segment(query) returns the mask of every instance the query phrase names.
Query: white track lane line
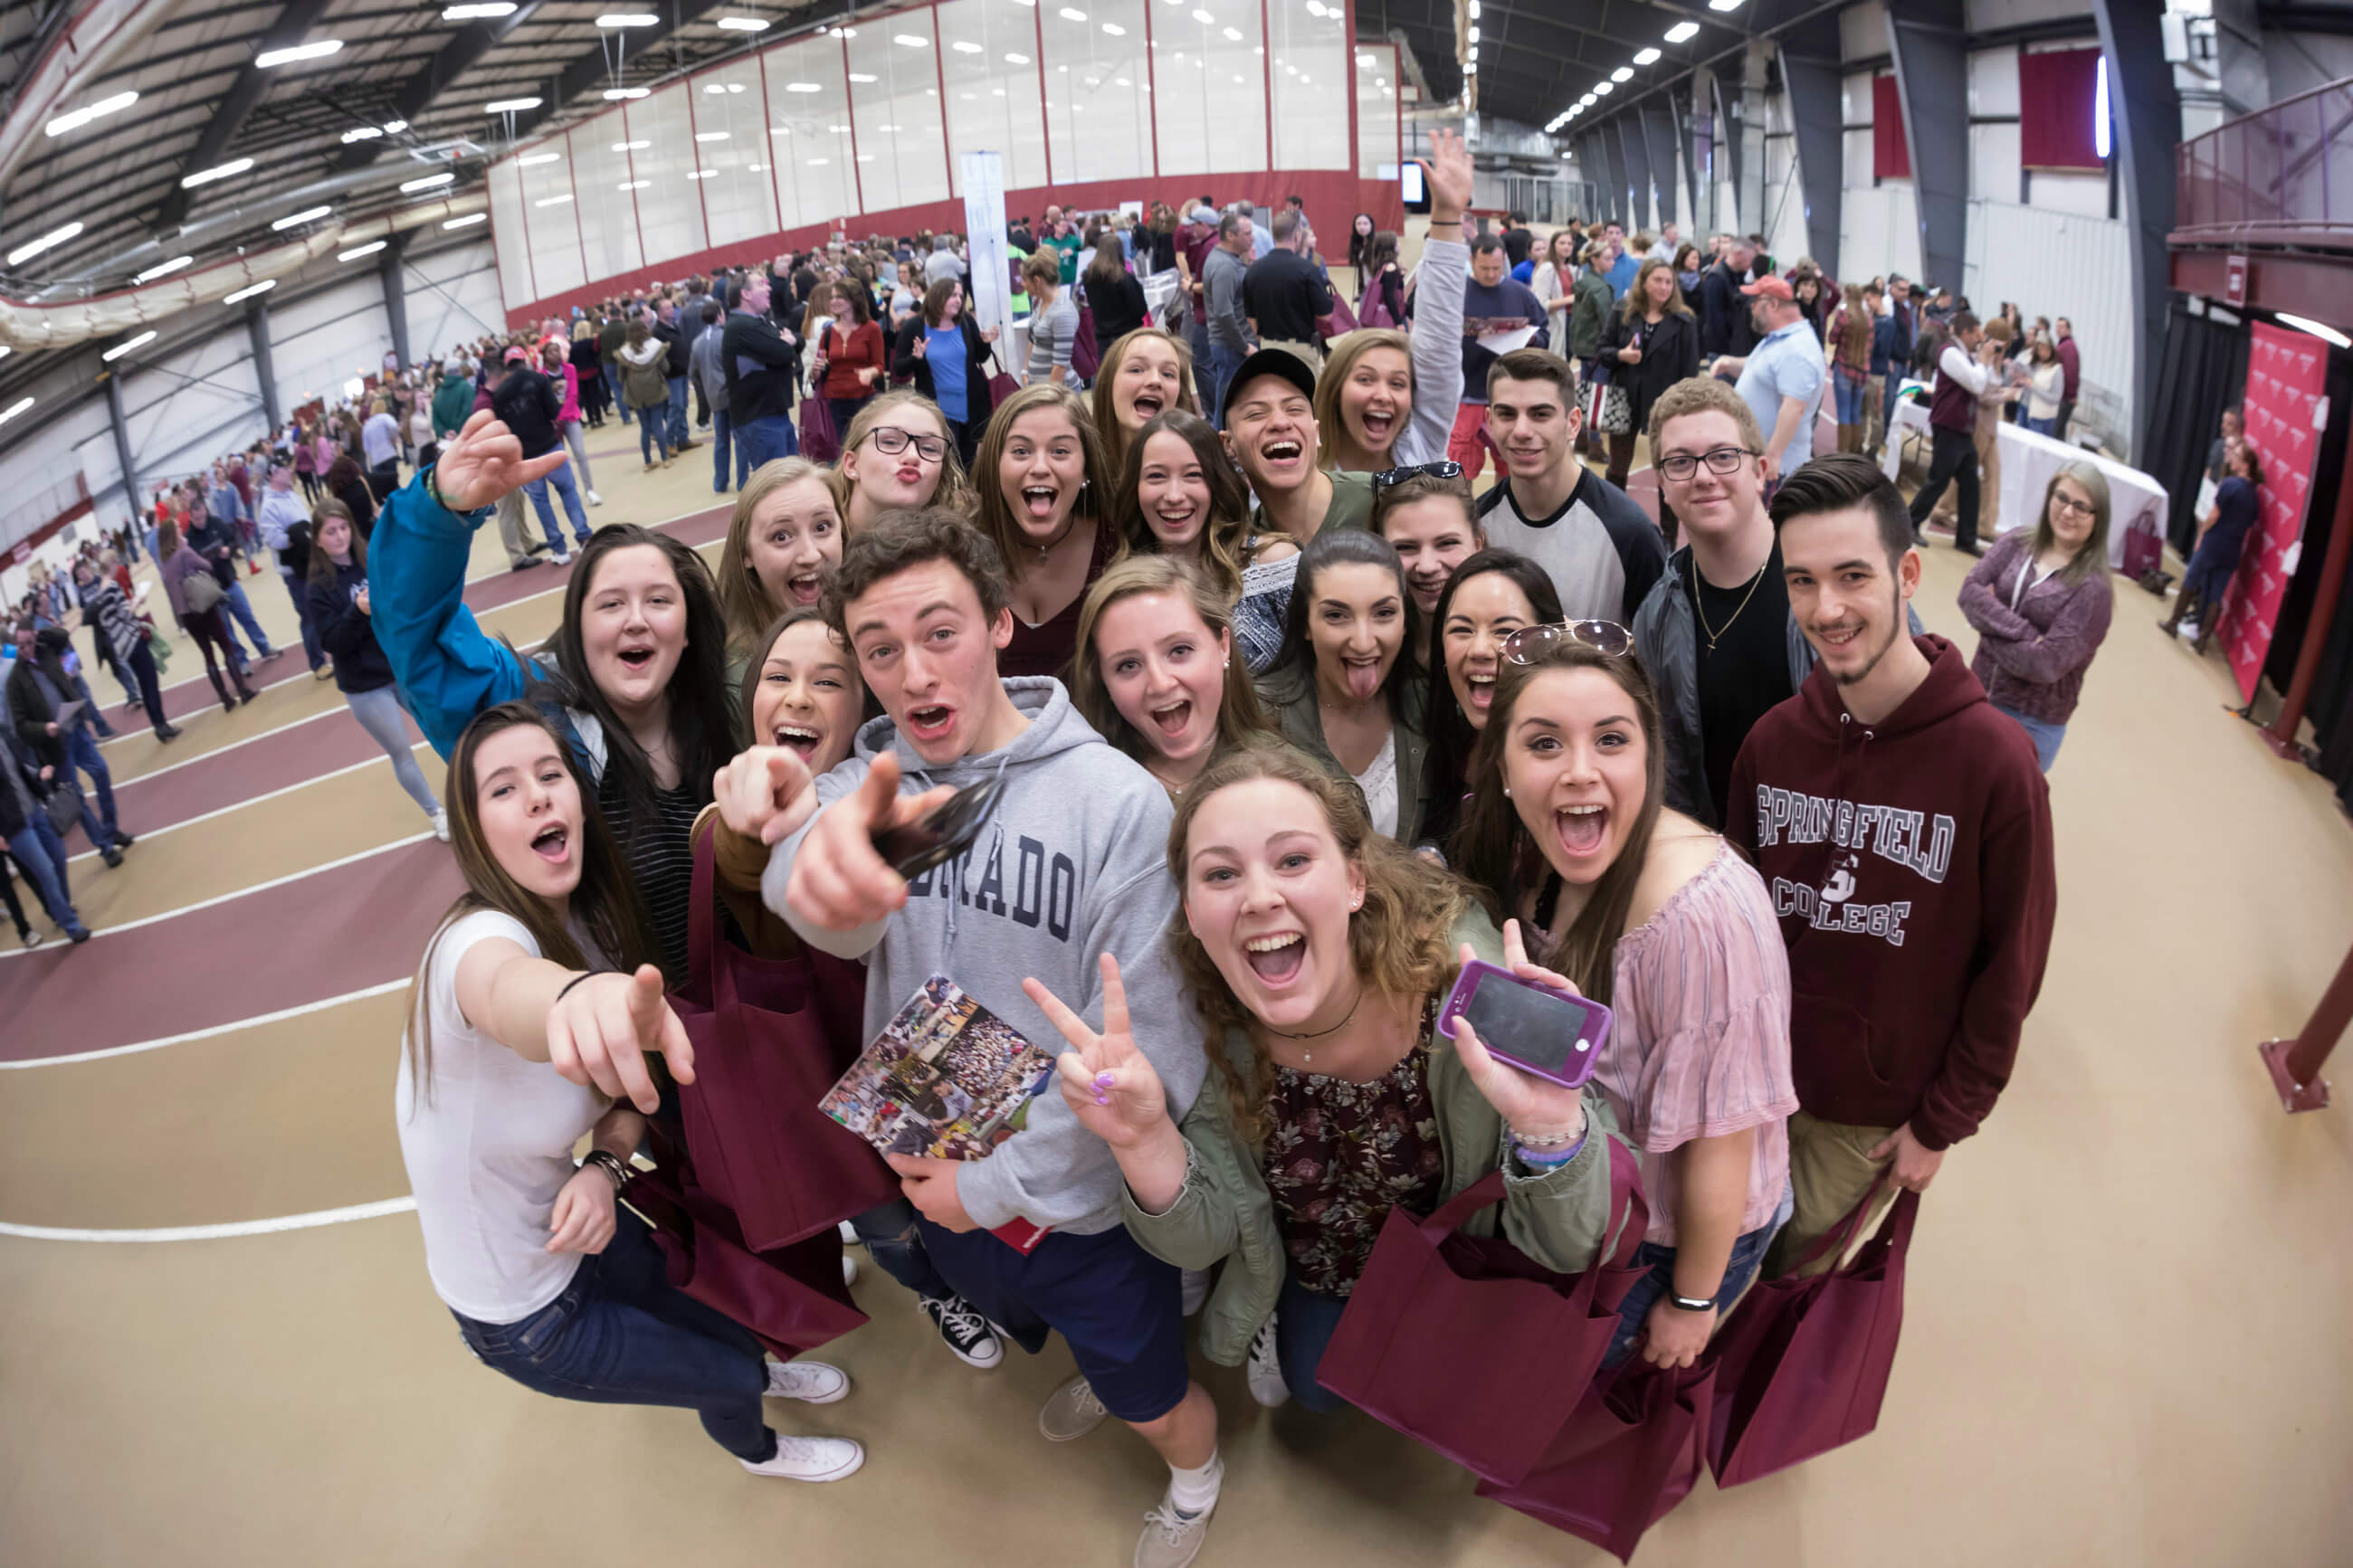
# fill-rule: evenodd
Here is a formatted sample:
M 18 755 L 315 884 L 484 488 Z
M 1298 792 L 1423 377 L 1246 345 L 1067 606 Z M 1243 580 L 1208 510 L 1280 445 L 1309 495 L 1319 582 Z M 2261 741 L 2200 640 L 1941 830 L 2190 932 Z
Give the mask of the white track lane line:
M 154 1243 L 210 1240 L 256 1236 L 306 1229 L 415 1212 L 417 1204 L 412 1195 L 344 1207 L 249 1221 L 204 1226 L 140 1229 L 94 1229 L 36 1226 L 0 1222 L 0 1236 L 36 1240 L 93 1243 Z
M 261 892 L 432 838 L 432 832 L 427 829 L 339 858 L 160 913 L 92 931 L 94 939 L 102 939 L 175 918 Z M 41 948 L 0 951 L 0 963 L 56 946 L 55 942 L 45 942 Z
M 141 830 L 136 838 L 141 845 L 180 829 L 198 825 L 248 806 L 293 793 L 312 784 L 345 775 L 389 759 L 382 753 L 322 774 L 314 775 L 269 792 L 229 804 L 185 820 Z M 79 852 L 69 857 L 69 866 L 97 858 L 99 852 L 93 849 Z M 429 743 L 420 741 L 410 747 L 412 756 Z
M 16 1060 L 0 1060 L 0 1071 L 79 1063 L 147 1052 L 176 1045 L 207 1039 L 289 1019 L 406 989 L 412 984 L 411 978 L 405 978 L 269 1013 L 173 1036 L 91 1051 Z
M 188 757 L 115 784 L 112 787 L 118 795 L 136 785 L 168 775 L 184 768 L 196 765 L 304 725 L 350 710 L 346 709 L 327 709 L 314 714 L 281 723 L 263 731 L 228 742 L 211 751 Z

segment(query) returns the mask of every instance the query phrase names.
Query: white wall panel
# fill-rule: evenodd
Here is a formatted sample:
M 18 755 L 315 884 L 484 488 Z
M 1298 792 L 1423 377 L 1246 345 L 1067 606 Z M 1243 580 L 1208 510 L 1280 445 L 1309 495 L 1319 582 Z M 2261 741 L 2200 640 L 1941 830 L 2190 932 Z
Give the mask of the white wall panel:
M 1842 196 L 1841 249 L 1841 270 L 1857 279 L 1898 273 L 1917 280 L 1921 270 L 1913 193 L 1908 182 L 1890 181 L 1871 188 L 1849 188 Z
M 364 266 L 332 287 L 280 303 L 273 291 L 269 314 L 273 367 L 279 381 L 280 406 L 288 410 L 316 396 L 332 400 L 348 379 L 378 371 L 391 339 L 378 269 Z M 502 268 L 509 247 L 503 232 L 499 244 Z
M 860 210 L 841 41 L 819 35 L 764 53 L 773 160 L 785 227 L 833 223 Z
M 504 317 L 500 300 L 493 247 L 487 237 L 467 245 L 406 260 L 403 270 L 411 346 L 419 356 L 445 356 L 450 349 L 502 329 Z
M 1261 54 L 1261 14 L 1258 0 L 1201 0 L 1198 5 L 1160 7 L 1154 20 L 1159 86 L 1154 103 L 1161 173 L 1165 176 L 1250 171 L 1268 167 L 1265 68 Z
M 522 184 L 522 173 L 515 160 L 504 160 L 491 164 L 486 183 L 502 296 L 507 310 L 518 310 L 537 297 L 533 288 Z
M 949 194 L 938 92 L 941 68 L 929 6 L 861 19 L 848 43 L 849 93 L 857 143 L 858 175 L 865 211 L 875 212 L 945 199 Z
M 1154 169 L 1153 109 L 1146 64 L 1145 0 L 1086 0 L 1082 5 L 1040 0 L 1036 11 L 1044 43 L 1049 138 L 1054 182 L 1151 179 Z M 1172 10 L 1165 5 L 1154 26 L 1169 18 Z
M 941 67 L 948 89 L 945 110 L 952 154 L 950 174 L 954 177 L 966 151 L 995 151 L 1003 158 L 1003 184 L 1009 190 L 1048 185 L 1045 124 L 1037 55 L 1038 24 L 1033 8 L 998 0 L 948 0 L 936 7 Z
M 2078 347 L 2082 377 L 2120 401 L 2125 416 L 2122 432 L 2130 432 L 2136 329 L 2130 289 L 2121 283 L 2130 276 L 2131 258 L 2128 226 L 2122 222 L 1981 200 L 1971 205 L 1965 291 L 1981 314 L 1990 314 L 2002 300 L 2016 301 L 2030 321 L 2038 315 L 2070 318 Z
M 708 247 L 699 182 L 690 177 L 699 168 L 685 82 L 679 82 L 624 106 L 629 142 L 647 142 L 648 147 L 629 153 L 637 179 L 645 184 L 633 193 L 647 264 L 699 253 Z
M 88 395 L 88 366 L 76 362 L 26 388 L 37 399 L 37 409 L 18 418 L 33 418 L 39 408 L 67 398 L 79 398 L 69 412 L 0 453 L 0 557 L 21 538 L 45 525 L 64 505 L 75 473 L 85 475 L 93 495 L 118 476 L 105 398 Z M 15 604 L 26 586 L 21 568 L 7 577 L 6 602 Z
M 1358 133 L 1357 175 L 1362 179 L 1393 178 L 1401 159 L 1401 122 L 1396 91 L 1398 77 L 1398 49 L 1391 44 L 1358 44 L 1354 54 Z M 1579 178 L 1571 163 L 1563 163 L 1563 178 Z
M 1765 196 L 1767 251 L 1786 266 L 1799 258 L 1810 256 L 1811 243 L 1807 225 L 1805 198 L 1786 93 L 1774 93 L 1767 98 L 1767 182 Z
M 1273 110 L 1273 167 L 1285 170 L 1347 168 L 1349 162 L 1345 106 L 1329 89 L 1348 80 L 1352 68 L 1345 8 L 1317 4 L 1312 13 L 1303 0 L 1266 0 Z
M 184 476 L 266 434 L 267 424 L 247 331 L 231 330 L 149 363 L 132 360 L 121 382 L 126 426 L 134 460 L 143 479 Z M 379 359 L 387 333 L 381 330 L 370 346 Z M 380 301 L 375 319 L 384 321 Z
M 518 161 L 534 300 L 547 299 L 580 289 L 588 276 L 578 218 L 575 172 L 566 138 L 559 137 L 543 144 L 527 167 Z
M 591 279 L 611 278 L 639 268 L 644 259 L 638 227 L 636 199 L 638 190 L 633 160 L 636 151 L 629 139 L 624 115 L 617 109 L 570 131 L 568 143 L 577 196 L 576 212 Z
M 1886 9 L 1880 0 L 1864 0 L 1840 12 L 1838 18 L 1841 37 L 1841 58 L 1847 60 L 1876 58 L 1890 52 Z
M 696 132 L 700 170 L 707 173 L 701 188 L 712 246 L 721 247 L 774 234 L 779 230 L 774 182 L 770 174 L 765 89 L 757 58 L 748 56 L 691 79 L 691 102 Z

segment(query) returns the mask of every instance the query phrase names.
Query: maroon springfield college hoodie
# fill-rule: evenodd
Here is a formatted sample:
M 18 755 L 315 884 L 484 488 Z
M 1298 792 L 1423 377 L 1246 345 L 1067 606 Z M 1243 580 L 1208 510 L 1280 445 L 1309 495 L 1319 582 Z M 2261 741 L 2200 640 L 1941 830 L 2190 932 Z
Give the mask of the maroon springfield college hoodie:
M 1908 1123 L 1922 1145 L 1938 1151 L 1976 1132 L 2010 1078 L 2022 1023 L 2040 991 L 2057 896 L 2047 787 L 2023 729 L 1991 706 L 1955 645 L 1939 636 L 1915 639 L 1933 667 L 1921 686 L 1888 718 L 1873 726 L 1852 719 L 1822 667 L 1752 729 L 1733 768 L 1725 835 L 1750 853 L 1770 890 L 1788 949 L 1793 991 L 1791 1034 L 1795 1085 L 1803 1110 L 1829 1122 L 1891 1128 Z

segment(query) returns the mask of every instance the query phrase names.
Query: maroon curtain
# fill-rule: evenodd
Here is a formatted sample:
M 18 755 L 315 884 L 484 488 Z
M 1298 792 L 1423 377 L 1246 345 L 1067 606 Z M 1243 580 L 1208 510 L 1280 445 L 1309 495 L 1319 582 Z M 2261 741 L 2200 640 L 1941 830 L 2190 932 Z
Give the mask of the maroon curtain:
M 2095 120 L 2098 47 L 2044 51 L 2022 50 L 2019 58 L 2021 108 L 2021 162 L 2024 168 L 2099 172 L 2105 166 L 2097 151 Z
M 1873 89 L 1874 175 L 1877 179 L 1909 178 L 1911 172 L 1899 89 L 1895 79 L 1891 73 L 1874 76 Z

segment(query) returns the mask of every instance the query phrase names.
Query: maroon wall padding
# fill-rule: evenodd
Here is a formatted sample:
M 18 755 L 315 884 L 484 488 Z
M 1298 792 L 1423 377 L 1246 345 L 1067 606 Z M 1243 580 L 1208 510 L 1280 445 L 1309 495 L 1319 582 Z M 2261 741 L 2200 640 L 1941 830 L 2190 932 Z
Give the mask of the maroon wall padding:
M 1911 172 L 1898 83 L 1893 74 L 1880 74 L 1873 77 L 1873 89 L 1874 178 L 1910 178 Z
M 2095 109 L 2098 47 L 2037 52 L 2021 50 L 2019 59 L 2021 107 L 2021 162 L 2026 169 L 2100 172 L 2105 167 L 2096 150 Z

